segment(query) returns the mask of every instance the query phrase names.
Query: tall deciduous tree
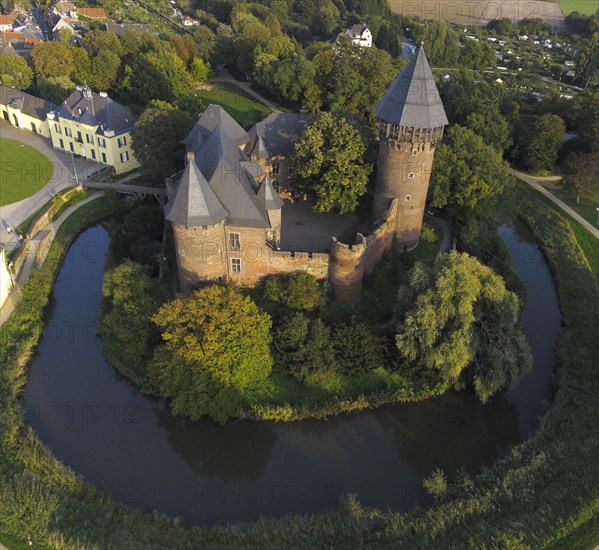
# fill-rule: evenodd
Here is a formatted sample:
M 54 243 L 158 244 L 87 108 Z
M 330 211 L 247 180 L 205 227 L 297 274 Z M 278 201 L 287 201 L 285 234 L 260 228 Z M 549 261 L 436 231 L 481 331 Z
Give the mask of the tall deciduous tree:
M 33 63 L 36 76 L 53 77 L 69 76 L 73 70 L 73 58 L 69 47 L 63 43 L 46 41 L 38 44 L 31 50 L 31 56 Z
M 509 173 L 507 164 L 503 161 L 501 153 L 483 142 L 482 138 L 466 127 L 454 125 L 448 131 L 443 141 L 437 149 L 432 173 L 433 188 L 432 205 L 441 208 L 448 206 L 460 209 L 472 209 L 482 200 L 491 198 L 500 194 L 503 190 L 508 180 Z
M 564 179 L 567 185 L 571 187 L 576 193 L 576 202 L 578 202 L 581 196 L 585 197 L 590 196 L 599 190 L 599 150 L 588 154 L 576 152 L 567 157 L 564 166 Z
M 182 160 L 183 151 L 180 145 L 181 140 L 187 135 L 193 126 L 194 120 L 190 115 L 179 110 L 167 103 L 160 101 L 152 101 L 144 111 L 137 121 L 132 134 L 132 147 L 139 162 L 152 173 L 161 178 L 167 177 L 177 171 Z
M 472 383 L 479 398 L 484 402 L 501 389 L 515 384 L 532 366 L 531 355 L 518 321 L 519 303 L 517 296 L 506 289 L 502 278 L 474 258 L 464 253 L 454 252 L 438 256 L 432 271 L 426 276 L 422 276 L 427 267 L 418 264 L 411 274 L 411 284 L 419 294 L 413 309 L 408 311 L 396 337 L 399 354 L 409 363 L 423 369 L 434 369 L 438 371 L 442 381 L 448 386 L 459 386 L 466 382 Z
M 565 124 L 562 118 L 553 114 L 546 114 L 536 120 L 529 126 L 529 131 L 524 133 L 519 137 L 518 148 L 518 152 L 521 166 L 526 170 L 534 172 L 545 170 L 551 170 L 558 156 L 559 149 L 565 140 Z
M 341 213 L 352 212 L 357 206 L 358 200 L 366 191 L 367 182 L 371 167 L 364 164 L 365 145 L 356 128 L 344 118 L 325 112 L 318 116 L 314 121 L 307 125 L 301 137 L 296 143 L 294 160 L 300 184 L 305 190 L 313 195 L 315 203 L 314 207 L 317 212 L 327 212 L 337 207 Z
M 150 320 L 150 316 L 155 313 L 159 305 L 152 293 L 152 283 L 144 267 L 130 260 L 127 260 L 105 274 L 102 290 L 104 298 L 104 313 L 100 321 L 99 331 L 103 339 L 103 348 L 110 361 L 126 374 L 133 375 L 134 381 L 139 383 L 145 381 L 147 361 L 151 358 L 151 345 L 156 336 L 156 329 Z
M 152 318 L 161 331 L 163 344 L 156 349 L 150 378 L 160 394 L 171 399 L 173 412 L 186 414 L 195 421 L 206 414 L 222 423 L 236 414 L 248 396 L 259 388 L 268 377 L 272 369 L 270 317 L 259 309 L 251 299 L 242 295 L 238 290 L 230 286 L 211 285 L 164 305 Z
M 0 54 L 0 79 L 2 83 L 10 86 L 24 90 L 28 88 L 31 84 L 33 79 L 33 73 L 31 69 L 24 58 L 18 55 L 7 54 L 9 55 Z

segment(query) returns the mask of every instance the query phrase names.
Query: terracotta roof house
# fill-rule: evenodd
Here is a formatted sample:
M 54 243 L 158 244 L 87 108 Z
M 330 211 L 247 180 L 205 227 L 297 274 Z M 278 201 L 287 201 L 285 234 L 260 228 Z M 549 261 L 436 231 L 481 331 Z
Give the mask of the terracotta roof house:
M 104 8 L 77 8 L 76 10 L 78 14 L 82 15 L 90 19 L 104 19 L 107 17 Z
M 14 11 L 13 13 L 0 15 L 0 31 L 8 31 L 12 30 L 15 19 L 17 15 Z

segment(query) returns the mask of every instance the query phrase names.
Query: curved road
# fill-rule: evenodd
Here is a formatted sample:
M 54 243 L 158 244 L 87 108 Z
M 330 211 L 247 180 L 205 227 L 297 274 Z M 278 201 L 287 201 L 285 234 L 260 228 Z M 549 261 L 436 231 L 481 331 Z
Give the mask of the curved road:
M 597 238 L 599 238 L 599 229 L 591 224 L 570 207 L 545 188 L 542 182 L 550 182 L 562 179 L 556 176 L 546 177 L 535 177 L 514 169 L 510 169 L 510 173 L 519 179 L 527 183 L 548 198 L 577 221 Z

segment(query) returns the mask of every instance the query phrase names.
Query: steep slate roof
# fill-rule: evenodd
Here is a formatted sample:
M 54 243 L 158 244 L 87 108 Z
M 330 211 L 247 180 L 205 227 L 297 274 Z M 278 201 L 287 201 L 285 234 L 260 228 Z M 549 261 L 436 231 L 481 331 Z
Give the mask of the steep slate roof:
M 364 32 L 364 31 L 368 29 L 367 25 L 364 23 L 360 24 L 355 24 L 348 28 L 346 32 L 351 33 L 352 37 L 359 38 L 361 37 Z
M 284 202 L 275 191 L 267 176 L 266 175 L 261 184 L 257 194 L 258 199 L 265 210 L 277 210 L 283 206 Z
M 267 118 L 253 126 L 249 131 L 250 141 L 247 151 L 252 157 L 261 158 L 267 158 L 273 156 L 289 156 L 293 155 L 295 142 L 301 135 L 305 126 L 313 117 L 309 115 L 294 113 L 273 112 Z
M 5 55 L 18 55 L 18 54 L 10 42 L 10 41 L 4 39 L 0 39 L 0 54 Z
M 238 147 L 248 142 L 249 138 L 247 133 L 221 106 L 210 104 L 202 114 L 199 119 L 186 138 L 181 143 L 192 147 L 199 135 L 205 140 L 216 127 L 220 126 L 222 129 Z
M 192 226 L 213 225 L 224 219 L 229 214 L 218 199 L 194 161 L 193 154 L 189 153 L 188 162 L 180 181 L 175 195 L 165 208 L 165 217 L 170 221 L 187 227 Z
M 126 109 L 116 103 L 107 96 L 92 91 L 86 86 L 76 88 L 55 113 L 62 118 L 72 120 L 91 126 L 100 126 L 99 135 L 108 131 L 113 131 L 116 135 L 132 131 L 135 123 L 135 117 Z
M 387 91 L 377 106 L 376 110 L 377 118 L 396 125 L 420 128 L 435 128 L 447 125 L 448 121 L 427 59 L 422 45 L 416 54 Z
M 0 104 L 4 105 L 8 105 L 14 108 L 18 108 L 22 113 L 42 121 L 46 120 L 46 116 L 48 112 L 56 109 L 56 105 L 48 101 L 36 97 L 26 93 L 21 90 L 0 84 Z

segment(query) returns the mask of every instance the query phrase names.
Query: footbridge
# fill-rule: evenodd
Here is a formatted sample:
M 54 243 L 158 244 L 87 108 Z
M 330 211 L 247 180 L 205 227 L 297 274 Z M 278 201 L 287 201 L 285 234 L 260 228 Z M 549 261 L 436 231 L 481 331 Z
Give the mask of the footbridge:
M 145 182 L 131 181 L 121 182 L 117 180 L 106 180 L 102 181 L 88 181 L 83 183 L 84 187 L 91 189 L 105 190 L 106 189 L 114 189 L 117 193 L 133 195 L 140 198 L 144 198 L 148 195 L 154 196 L 159 200 L 163 197 L 167 197 L 167 191 L 165 186 L 160 184 L 156 184 L 149 182 Z

